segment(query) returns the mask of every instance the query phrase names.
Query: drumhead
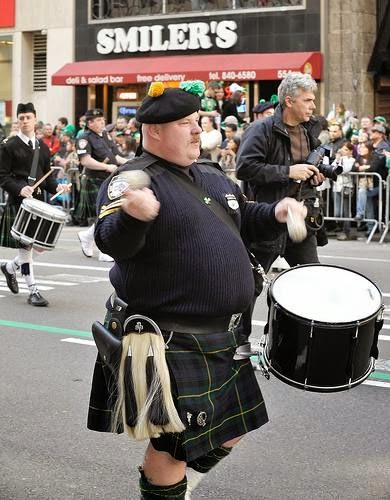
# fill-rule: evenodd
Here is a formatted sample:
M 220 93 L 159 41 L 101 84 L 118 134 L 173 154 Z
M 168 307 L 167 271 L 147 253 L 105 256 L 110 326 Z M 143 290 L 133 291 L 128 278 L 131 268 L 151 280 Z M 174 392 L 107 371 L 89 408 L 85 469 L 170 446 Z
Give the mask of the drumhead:
M 382 303 L 382 297 L 381 293 L 374 283 L 359 273 L 344 268 L 318 264 L 298 266 L 285 271 L 275 279 L 270 289 L 270 296 L 287 311 L 293 314 L 312 321 L 328 323 L 346 323 L 359 321 L 372 316 L 379 311 Z
M 23 206 L 27 212 L 40 216 L 45 219 L 48 219 L 55 222 L 65 222 L 67 217 L 66 213 L 61 207 L 57 207 L 36 199 L 32 198 L 25 198 L 22 203 L 22 207 Z

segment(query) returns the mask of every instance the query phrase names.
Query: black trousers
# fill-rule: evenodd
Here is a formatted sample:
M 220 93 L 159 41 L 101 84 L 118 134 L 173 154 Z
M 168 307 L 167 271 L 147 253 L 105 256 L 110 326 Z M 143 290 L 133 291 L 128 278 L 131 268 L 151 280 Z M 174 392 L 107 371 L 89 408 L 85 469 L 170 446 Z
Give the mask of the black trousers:
M 283 256 L 291 267 L 304 264 L 319 263 L 317 248 L 317 239 L 315 234 L 309 234 L 307 238 L 300 243 L 294 243 L 288 238 Z M 239 324 L 237 328 L 238 336 L 239 334 L 240 343 L 245 343 L 248 339 L 252 331 L 252 316 L 257 298 L 257 296 L 255 296 L 247 310 L 243 313 Z M 272 252 L 257 248 L 251 248 L 251 251 L 267 273 L 269 270 L 272 264 L 279 255 L 279 253 Z

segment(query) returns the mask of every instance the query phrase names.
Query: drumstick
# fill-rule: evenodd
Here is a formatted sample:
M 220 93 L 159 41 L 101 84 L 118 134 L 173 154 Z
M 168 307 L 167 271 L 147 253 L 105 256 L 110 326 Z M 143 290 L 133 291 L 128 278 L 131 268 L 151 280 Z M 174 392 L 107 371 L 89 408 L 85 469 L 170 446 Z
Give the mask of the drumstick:
M 50 201 L 52 201 L 58 197 L 59 195 L 63 194 L 65 190 L 63 189 L 60 190 L 54 195 L 50 198 Z M 70 183 L 67 185 L 70 187 L 73 185 Z
M 54 167 L 50 167 L 50 170 L 42 177 L 33 185 L 30 187 L 34 190 L 51 174 L 54 169 L 52 168 Z

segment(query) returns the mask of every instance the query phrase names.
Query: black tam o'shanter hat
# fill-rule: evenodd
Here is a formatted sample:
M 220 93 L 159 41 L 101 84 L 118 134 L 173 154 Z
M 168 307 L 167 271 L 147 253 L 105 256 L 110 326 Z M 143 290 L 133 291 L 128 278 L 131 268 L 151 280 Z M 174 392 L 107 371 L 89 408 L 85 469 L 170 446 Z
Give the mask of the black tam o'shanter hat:
M 260 102 L 254 107 L 252 111 L 257 114 L 260 113 L 262 113 L 269 109 L 274 108 L 274 104 L 273 103 L 269 101 L 264 101 L 266 102 Z
M 188 81 L 180 83 L 180 88 L 165 88 L 161 82 L 155 82 L 151 84 L 147 96 L 142 103 L 136 114 L 136 120 L 141 123 L 152 124 L 160 124 L 175 121 L 185 117 L 200 110 L 200 98 L 203 94 L 205 89 L 204 83 L 198 79 L 194 81 Z
M 33 104 L 30 101 L 29 103 L 23 104 L 24 103 L 19 103 L 17 106 L 16 116 L 19 116 L 19 114 L 24 113 L 33 113 L 36 117 L 36 111 Z
M 90 109 L 86 111 L 84 115 L 87 121 L 98 117 L 104 117 L 104 113 L 102 109 L 96 108 L 94 109 Z

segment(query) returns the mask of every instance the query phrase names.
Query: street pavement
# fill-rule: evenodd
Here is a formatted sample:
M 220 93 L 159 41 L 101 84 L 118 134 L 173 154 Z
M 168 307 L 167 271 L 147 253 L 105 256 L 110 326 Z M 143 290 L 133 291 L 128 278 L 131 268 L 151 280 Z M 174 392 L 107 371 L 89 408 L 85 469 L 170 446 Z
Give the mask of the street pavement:
M 42 293 L 50 302 L 49 308 L 34 308 L 26 303 L 27 291 L 21 287 L 21 293 L 15 296 L 8 291 L 4 279 L 0 275 L 0 346 L 2 373 L 0 386 L 0 500 L 47 499 L 138 499 L 138 466 L 141 462 L 145 443 L 132 441 L 125 436 L 94 433 L 85 428 L 90 385 L 96 352 L 90 331 L 91 322 L 104 318 L 104 304 L 111 291 L 108 275 L 110 264 L 97 261 L 97 255 L 89 259 L 81 254 L 75 227 L 65 227 L 55 251 L 44 253 L 36 263 L 35 272 Z M 382 292 L 385 309 L 385 323 L 380 335 L 378 368 L 364 383 L 350 390 L 334 393 L 306 392 L 283 383 L 273 376 L 268 380 L 256 372 L 268 409 L 270 422 L 244 439 L 227 459 L 205 478 L 192 498 L 215 500 L 305 500 L 320 499 L 361 500 L 390 498 L 390 330 L 390 265 L 389 244 L 331 240 L 327 246 L 319 249 L 322 263 L 356 270 L 377 283 Z M 267 316 L 266 299 L 261 296 L 255 309 L 253 339 L 260 339 Z M 14 250 L 1 248 L 0 261 L 13 257 Z

